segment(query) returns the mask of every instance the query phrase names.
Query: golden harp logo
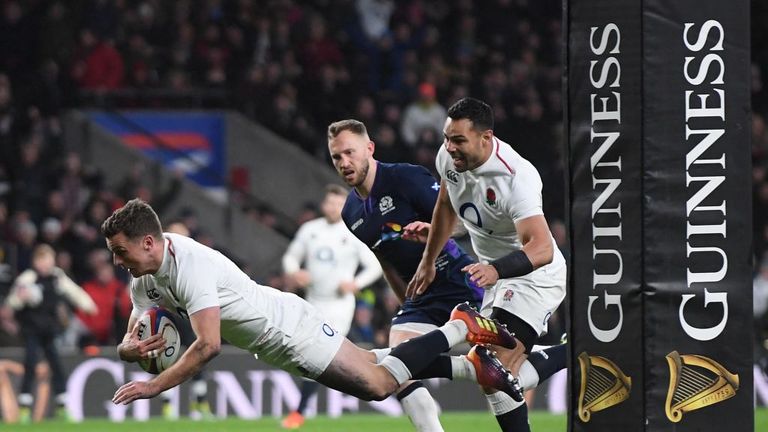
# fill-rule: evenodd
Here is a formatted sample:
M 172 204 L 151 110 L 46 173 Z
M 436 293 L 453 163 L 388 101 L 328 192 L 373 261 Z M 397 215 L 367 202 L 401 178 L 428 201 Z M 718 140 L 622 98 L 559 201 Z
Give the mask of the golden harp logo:
M 665 406 L 665 412 L 670 421 L 679 422 L 684 414 L 725 400 L 734 396 L 739 387 L 739 375 L 731 373 L 714 360 L 698 355 L 679 355 L 677 351 L 673 351 L 666 356 L 670 371 L 670 381 Z
M 593 412 L 600 411 L 620 403 L 628 398 L 631 390 L 631 378 L 625 375 L 615 363 L 601 356 L 589 356 L 586 352 L 582 352 L 578 357 L 581 375 L 578 405 L 578 416 L 584 423 L 589 422 Z

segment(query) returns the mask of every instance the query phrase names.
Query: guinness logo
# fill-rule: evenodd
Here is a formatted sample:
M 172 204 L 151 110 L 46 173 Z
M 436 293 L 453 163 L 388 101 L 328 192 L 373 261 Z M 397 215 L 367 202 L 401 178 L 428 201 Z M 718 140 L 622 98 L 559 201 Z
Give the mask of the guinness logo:
M 580 388 L 578 403 L 578 416 L 585 423 L 590 421 L 592 412 L 600 411 L 620 403 L 628 399 L 631 389 L 631 378 L 625 375 L 615 363 L 601 356 L 589 356 L 586 352 L 582 352 L 578 357 L 581 375 Z
M 683 414 L 726 400 L 734 396 L 739 387 L 739 375 L 731 373 L 714 360 L 698 355 L 679 355 L 677 351 L 673 351 L 666 356 L 670 371 L 670 381 L 665 406 L 665 411 L 669 420 L 673 422 L 681 421 Z

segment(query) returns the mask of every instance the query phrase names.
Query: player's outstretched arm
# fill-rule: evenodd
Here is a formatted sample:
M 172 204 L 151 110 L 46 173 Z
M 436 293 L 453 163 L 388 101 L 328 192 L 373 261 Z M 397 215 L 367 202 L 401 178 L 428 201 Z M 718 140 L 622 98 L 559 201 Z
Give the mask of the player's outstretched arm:
M 422 258 L 412 279 L 408 285 L 406 296 L 409 298 L 423 293 L 435 278 L 435 262 L 440 252 L 450 237 L 457 220 L 457 217 L 450 202 L 445 185 L 445 180 L 442 180 L 434 210 L 426 244 Z
M 112 400 L 115 404 L 127 404 L 137 399 L 143 399 L 150 398 L 189 379 L 198 373 L 206 363 L 219 354 L 221 348 L 220 325 L 220 308 L 217 306 L 205 308 L 189 316 L 196 339 L 176 363 L 149 382 L 135 381 L 130 382 L 120 387 L 115 394 Z

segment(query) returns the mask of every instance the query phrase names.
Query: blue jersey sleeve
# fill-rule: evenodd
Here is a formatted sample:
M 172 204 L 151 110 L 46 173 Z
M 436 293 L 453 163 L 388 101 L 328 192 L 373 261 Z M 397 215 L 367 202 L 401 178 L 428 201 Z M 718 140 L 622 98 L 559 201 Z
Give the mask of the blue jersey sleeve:
M 410 203 L 413 209 L 418 213 L 420 220 L 425 221 L 431 221 L 433 211 L 437 198 L 440 184 L 430 173 L 426 168 L 420 166 L 410 165 L 405 165 L 400 167 L 402 172 L 397 176 L 400 190 Z

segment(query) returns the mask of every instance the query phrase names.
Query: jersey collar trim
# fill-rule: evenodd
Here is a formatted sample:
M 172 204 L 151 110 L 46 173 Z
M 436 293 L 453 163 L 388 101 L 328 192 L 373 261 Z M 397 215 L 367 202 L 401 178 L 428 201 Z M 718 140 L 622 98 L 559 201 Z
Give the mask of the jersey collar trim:
M 165 244 L 163 256 L 163 260 L 160 267 L 157 272 L 152 275 L 155 278 L 166 276 L 170 273 L 171 261 L 175 258 L 175 254 L 173 248 L 172 240 L 168 237 L 164 235 Z

